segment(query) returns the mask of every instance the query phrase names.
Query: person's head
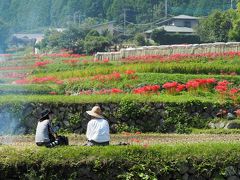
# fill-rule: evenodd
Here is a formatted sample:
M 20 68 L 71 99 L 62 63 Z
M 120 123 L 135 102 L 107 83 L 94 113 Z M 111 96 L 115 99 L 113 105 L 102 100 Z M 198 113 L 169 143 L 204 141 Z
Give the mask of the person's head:
M 86 113 L 95 118 L 103 118 L 101 108 L 99 106 L 95 106 L 91 109 L 93 110 L 87 111 L 86 112 Z
M 51 120 L 53 112 L 51 110 L 47 109 L 46 109 L 41 112 L 41 116 L 39 120 L 40 121 L 46 120 L 47 119 Z

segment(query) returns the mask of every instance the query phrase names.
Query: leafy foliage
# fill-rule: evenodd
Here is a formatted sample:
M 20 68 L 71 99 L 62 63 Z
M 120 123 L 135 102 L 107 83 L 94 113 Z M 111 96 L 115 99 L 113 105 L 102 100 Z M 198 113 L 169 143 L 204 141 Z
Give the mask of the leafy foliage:
M 41 148 L 33 148 L 33 147 L 17 149 L 9 146 L 2 146 L 0 150 L 1 151 L 0 158 L 0 177 L 3 179 L 15 179 L 13 178 L 30 179 L 77 179 L 82 178 L 87 179 L 91 178 L 102 179 L 161 179 L 167 176 L 170 177 L 182 176 L 183 167 L 187 168 L 187 172 L 191 170 L 191 174 L 195 179 L 203 176 L 212 179 L 219 177 L 223 178 L 228 176 L 229 170 L 237 167 L 239 160 L 239 143 L 225 143 L 227 142 L 215 143 L 195 143 L 168 145 L 166 144 L 146 147 L 140 146 L 129 146 L 123 147 L 119 146 L 97 147 L 83 147 L 77 146 L 61 147 L 53 149 Z

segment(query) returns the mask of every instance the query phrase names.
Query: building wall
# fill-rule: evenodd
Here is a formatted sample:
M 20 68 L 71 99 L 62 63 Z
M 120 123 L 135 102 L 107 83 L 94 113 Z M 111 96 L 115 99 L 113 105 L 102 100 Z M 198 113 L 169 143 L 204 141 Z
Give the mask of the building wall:
M 108 30 L 109 31 L 111 35 L 113 35 L 114 27 L 112 23 L 108 24 L 106 24 L 92 28 L 96 30 L 101 34 L 102 33 L 104 33 L 102 32 Z
M 171 23 L 171 25 L 174 25 L 180 27 L 187 27 L 192 28 L 198 24 L 198 21 L 197 20 L 185 19 L 174 19 Z

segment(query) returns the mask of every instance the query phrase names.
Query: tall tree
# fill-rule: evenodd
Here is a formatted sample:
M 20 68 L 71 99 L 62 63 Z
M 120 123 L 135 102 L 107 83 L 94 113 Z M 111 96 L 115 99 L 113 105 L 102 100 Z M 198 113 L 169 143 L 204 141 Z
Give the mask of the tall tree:
M 7 47 L 7 43 L 6 42 L 9 37 L 9 27 L 6 23 L 1 20 L 0 21 L 0 53 L 3 53 Z

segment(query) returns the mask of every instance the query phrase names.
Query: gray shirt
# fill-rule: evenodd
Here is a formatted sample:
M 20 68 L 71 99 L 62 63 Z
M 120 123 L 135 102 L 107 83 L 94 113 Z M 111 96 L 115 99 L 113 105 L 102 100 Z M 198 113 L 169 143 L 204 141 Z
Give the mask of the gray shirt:
M 49 119 L 45 119 L 47 120 L 40 121 L 38 122 L 36 132 L 35 138 L 35 142 L 48 142 L 50 141 L 49 136 L 49 130 L 52 133 L 54 133 L 52 129 L 52 127 Z

